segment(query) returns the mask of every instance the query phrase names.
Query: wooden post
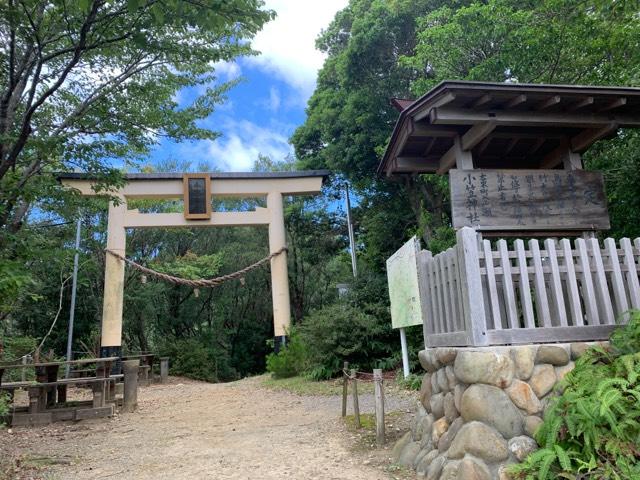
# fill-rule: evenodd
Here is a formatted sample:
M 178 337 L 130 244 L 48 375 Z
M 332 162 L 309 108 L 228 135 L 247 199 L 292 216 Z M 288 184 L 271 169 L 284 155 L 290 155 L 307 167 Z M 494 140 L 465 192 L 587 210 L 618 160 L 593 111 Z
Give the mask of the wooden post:
M 347 371 L 350 363 L 345 361 L 343 365 L 343 384 L 342 407 L 342 417 L 346 417 L 347 407 L 348 385 L 348 376 Z
M 477 346 L 488 345 L 487 326 L 480 268 L 478 243 L 476 231 L 469 227 L 464 227 L 457 232 L 457 247 L 458 263 L 462 288 L 462 303 L 466 329 L 470 346 Z
M 124 383 L 123 404 L 122 411 L 127 412 L 131 412 L 135 411 L 137 404 L 138 376 L 139 363 L 140 363 L 139 359 L 127 360 L 122 362 L 124 375 Z
M 382 370 L 380 369 L 374 369 L 373 373 L 375 385 L 375 402 L 376 424 L 376 441 L 378 446 L 382 446 L 385 442 L 384 397 Z
M 167 382 L 168 381 L 169 369 L 169 357 L 161 357 L 160 360 L 160 383 L 163 384 Z
M 351 369 L 352 390 L 353 400 L 353 404 L 355 423 L 356 429 L 361 427 L 359 407 L 357 387 L 356 369 Z

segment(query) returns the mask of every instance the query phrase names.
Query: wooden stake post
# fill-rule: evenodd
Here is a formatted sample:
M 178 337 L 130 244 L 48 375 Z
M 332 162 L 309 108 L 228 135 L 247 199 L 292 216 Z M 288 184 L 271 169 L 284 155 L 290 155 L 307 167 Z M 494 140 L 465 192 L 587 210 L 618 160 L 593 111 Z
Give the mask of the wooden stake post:
M 375 386 L 375 402 L 376 424 L 376 441 L 378 446 L 384 445 L 385 441 L 385 431 L 384 408 L 384 395 L 382 371 L 381 369 L 374 369 L 373 373 Z
M 353 400 L 353 404 L 355 423 L 356 428 L 361 428 L 361 424 L 360 417 L 358 396 L 357 387 L 356 369 L 351 369 L 352 389 Z
M 347 408 L 348 386 L 349 380 L 347 372 L 348 372 L 349 362 L 344 362 L 343 367 L 343 384 L 342 407 L 342 417 L 346 417 Z

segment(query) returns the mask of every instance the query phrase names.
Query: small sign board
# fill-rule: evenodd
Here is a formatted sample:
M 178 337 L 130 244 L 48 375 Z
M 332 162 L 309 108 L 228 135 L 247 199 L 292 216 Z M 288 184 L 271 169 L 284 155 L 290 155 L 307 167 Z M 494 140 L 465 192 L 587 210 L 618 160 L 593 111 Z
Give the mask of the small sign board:
M 610 227 L 602 174 L 598 172 L 579 170 L 464 170 L 451 169 L 450 174 L 452 217 L 454 229 L 469 226 L 481 231 L 531 230 L 535 231 L 606 230 Z
M 211 179 L 209 174 L 184 174 L 183 179 L 184 217 L 189 220 L 202 220 L 211 218 Z
M 386 263 L 391 306 L 392 328 L 403 328 L 416 325 L 421 325 L 423 321 L 418 276 L 418 254 L 420 250 L 420 241 L 414 236 L 389 258 Z

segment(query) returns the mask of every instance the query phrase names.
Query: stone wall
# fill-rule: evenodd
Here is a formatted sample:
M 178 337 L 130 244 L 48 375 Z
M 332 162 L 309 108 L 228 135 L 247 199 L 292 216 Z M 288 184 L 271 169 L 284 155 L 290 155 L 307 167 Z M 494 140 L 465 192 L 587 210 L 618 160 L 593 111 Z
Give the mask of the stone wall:
M 556 394 L 554 387 L 574 366 L 574 361 L 590 346 L 585 343 L 471 348 L 433 348 L 421 351 L 419 355 L 421 365 L 427 372 L 423 377 L 418 410 L 411 430 L 396 443 L 393 450 L 394 462 L 415 469 L 419 476 L 426 476 L 427 480 L 475 480 L 506 479 L 505 466 L 520 461 L 538 447 L 532 436 L 542 421 L 542 416 L 551 396 Z

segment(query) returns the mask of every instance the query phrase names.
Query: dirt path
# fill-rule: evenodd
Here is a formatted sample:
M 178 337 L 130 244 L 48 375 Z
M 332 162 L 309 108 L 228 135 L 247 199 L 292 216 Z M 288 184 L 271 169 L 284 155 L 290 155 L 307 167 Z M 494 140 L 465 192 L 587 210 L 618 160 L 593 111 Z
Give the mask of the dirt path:
M 59 424 L 37 429 L 15 429 L 12 433 L 0 432 L 0 457 L 3 449 L 34 459 L 40 457 L 58 464 L 49 467 L 32 478 L 75 479 L 251 479 L 387 479 L 396 477 L 386 468 L 389 449 L 373 452 L 353 451 L 358 439 L 347 431 L 339 418 L 339 397 L 300 396 L 263 388 L 259 377 L 226 384 L 211 384 L 172 379 L 172 384 L 152 386 L 139 390 L 139 412 L 117 416 L 112 419 Z M 411 402 L 389 398 L 388 408 L 409 410 Z M 363 410 L 367 410 L 370 399 L 363 396 Z

